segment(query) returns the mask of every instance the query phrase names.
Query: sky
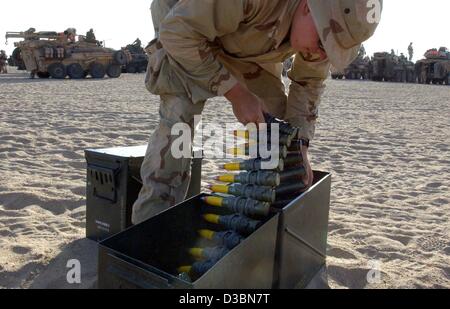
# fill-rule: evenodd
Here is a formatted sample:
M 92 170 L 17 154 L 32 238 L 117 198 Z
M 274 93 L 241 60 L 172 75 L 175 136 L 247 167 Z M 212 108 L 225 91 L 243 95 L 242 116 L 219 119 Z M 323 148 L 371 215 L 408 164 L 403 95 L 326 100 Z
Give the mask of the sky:
M 154 38 L 150 9 L 151 0 L 78 0 L 73 2 L 49 0 L 22 0 L 20 1 L 2 1 L 1 9 L 2 15 L 0 19 L 0 35 L 4 38 L 5 31 L 23 31 L 31 27 L 35 28 L 39 31 L 56 31 L 61 32 L 70 27 L 76 28 L 79 34 L 85 34 L 90 28 L 94 29 L 97 39 L 106 42 L 107 47 L 119 48 L 133 42 L 138 37 L 145 44 Z M 407 48 L 410 42 L 414 42 L 415 52 L 414 60 L 419 60 L 428 48 L 450 47 L 450 28 L 448 20 L 448 12 L 450 12 L 450 0 L 384 0 L 384 9 L 380 25 L 373 37 L 364 44 L 369 55 L 379 51 L 389 51 L 393 49 L 399 53 L 403 52 L 407 55 Z M 5 49 L 9 55 L 14 47 L 14 40 L 10 40 L 6 46 L 3 38 L 0 43 L 0 49 Z

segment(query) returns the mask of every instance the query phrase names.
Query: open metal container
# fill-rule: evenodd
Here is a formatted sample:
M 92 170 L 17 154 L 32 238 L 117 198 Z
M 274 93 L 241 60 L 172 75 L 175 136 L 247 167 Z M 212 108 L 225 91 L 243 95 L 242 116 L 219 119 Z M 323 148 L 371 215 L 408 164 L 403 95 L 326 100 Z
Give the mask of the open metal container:
M 201 277 L 192 282 L 177 274 L 176 268 L 193 262 L 187 254 L 187 248 L 212 245 L 198 239 L 197 230 L 208 227 L 217 231 L 217 226 L 212 226 L 202 220 L 202 214 L 209 209 L 200 199 L 203 195 L 199 195 L 171 208 L 144 222 L 105 240 L 99 244 L 98 288 L 177 288 L 200 289 L 204 288 L 229 289 L 304 288 L 325 264 L 328 218 L 330 199 L 331 176 L 327 173 L 315 172 L 315 183 L 309 190 L 296 198 L 282 209 L 272 214 L 262 226 L 249 236 L 238 246 L 231 251 Z M 213 211 L 218 214 L 217 208 Z

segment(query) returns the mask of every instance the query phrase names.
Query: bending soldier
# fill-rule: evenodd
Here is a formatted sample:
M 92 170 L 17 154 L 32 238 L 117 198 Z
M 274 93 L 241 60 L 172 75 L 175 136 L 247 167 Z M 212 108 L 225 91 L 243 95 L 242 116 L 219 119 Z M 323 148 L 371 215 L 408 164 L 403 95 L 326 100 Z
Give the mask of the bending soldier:
M 171 129 L 177 123 L 185 123 L 194 131 L 194 116 L 201 114 L 207 99 L 223 95 L 231 103 L 235 116 L 243 124 L 264 122 L 264 111 L 300 127 L 300 137 L 308 141 L 313 139 L 320 101 L 331 64 L 340 70 L 348 66 L 357 56 L 361 43 L 373 35 L 378 23 L 367 19 L 373 7 L 370 0 L 338 0 L 328 1 L 306 0 L 219 0 L 207 1 L 185 0 L 154 0 L 151 7 L 155 31 L 157 38 L 149 46 L 149 68 L 146 78 L 146 86 L 150 92 L 160 96 L 160 123 L 150 139 L 148 148 L 141 170 L 143 187 L 133 208 L 133 223 L 139 223 L 184 200 L 190 180 L 190 158 L 175 159 L 171 152 L 171 147 L 176 137 L 171 136 Z M 295 59 L 288 75 L 292 82 L 287 97 L 281 75 L 283 61 L 295 55 Z M 302 152 L 307 173 L 303 179 L 306 185 L 311 185 L 314 176 L 307 155 L 308 147 L 303 147 Z M 383 0 L 379 0 L 377 10 L 381 13 Z

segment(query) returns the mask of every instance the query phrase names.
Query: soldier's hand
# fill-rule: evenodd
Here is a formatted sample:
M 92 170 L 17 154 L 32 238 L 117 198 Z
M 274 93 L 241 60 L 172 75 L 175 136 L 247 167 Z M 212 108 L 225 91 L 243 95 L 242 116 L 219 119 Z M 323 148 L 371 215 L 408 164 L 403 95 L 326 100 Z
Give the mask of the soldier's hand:
M 310 162 L 309 163 L 308 152 L 308 148 L 304 146 L 303 145 L 302 150 L 303 164 L 306 171 L 306 173 L 302 180 L 307 187 L 307 188 L 311 187 L 314 179 L 314 177 Z
M 258 124 L 265 122 L 264 115 L 264 106 L 263 101 L 251 92 L 246 88 L 240 84 L 238 84 L 225 94 L 225 97 L 231 102 L 233 107 L 233 111 L 239 122 L 245 125 L 252 123 Z

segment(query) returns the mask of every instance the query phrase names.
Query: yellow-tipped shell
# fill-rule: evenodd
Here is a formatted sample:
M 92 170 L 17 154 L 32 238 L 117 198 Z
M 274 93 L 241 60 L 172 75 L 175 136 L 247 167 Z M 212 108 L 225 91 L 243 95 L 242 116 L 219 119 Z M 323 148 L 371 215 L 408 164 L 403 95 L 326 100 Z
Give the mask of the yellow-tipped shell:
M 230 171 L 236 171 L 240 170 L 240 163 L 228 163 L 224 165 L 224 169 Z
M 229 191 L 229 189 L 227 185 L 212 185 L 210 188 L 210 190 L 216 193 L 222 193 L 227 194 Z M 222 198 L 215 197 L 211 197 L 211 199 L 207 198 L 206 197 L 206 201 L 209 205 L 216 206 L 222 206 Z
M 212 240 L 214 236 L 215 232 L 210 230 L 205 230 L 206 229 L 202 230 L 199 230 L 198 232 L 201 237 L 209 240 Z
M 205 214 L 203 217 L 206 221 L 214 224 L 219 224 L 220 217 L 219 215 L 211 214 Z
M 189 249 L 189 254 L 196 258 L 202 258 L 203 256 L 203 249 L 201 248 L 193 248 Z
M 250 132 L 245 130 L 236 130 L 235 129 L 234 134 L 235 137 L 244 138 L 248 139 L 250 135 Z
M 222 175 L 217 177 L 217 180 L 222 182 L 231 183 L 235 182 L 235 176 L 233 175 Z
M 209 196 L 204 199 L 204 200 L 208 205 L 213 206 L 221 207 L 223 202 L 223 198 L 214 196 Z M 214 191 L 214 187 L 220 187 L 218 186 L 211 186 L 211 190 L 213 190 L 213 192 L 217 192 L 219 191 Z M 221 192 L 224 193 L 226 192 Z M 226 187 L 225 185 L 224 187 Z
M 232 148 L 227 150 L 227 154 L 230 154 L 236 156 L 245 156 L 246 154 L 246 153 L 245 149 L 244 149 L 240 147 L 234 147 L 236 148 Z
M 180 273 L 187 273 L 189 274 L 191 272 L 192 268 L 192 266 L 182 266 L 180 267 L 176 270 Z

